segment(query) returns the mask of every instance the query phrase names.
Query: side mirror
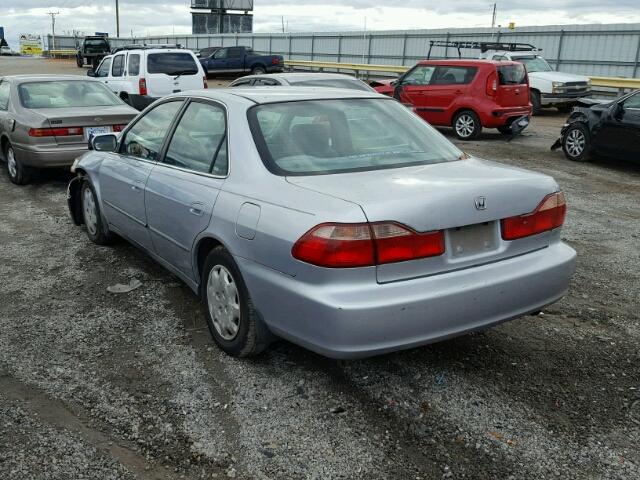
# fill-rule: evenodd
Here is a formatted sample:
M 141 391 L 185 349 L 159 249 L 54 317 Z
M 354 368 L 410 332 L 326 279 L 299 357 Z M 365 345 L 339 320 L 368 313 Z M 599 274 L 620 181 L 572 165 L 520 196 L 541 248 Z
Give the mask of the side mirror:
M 94 69 L 92 68 L 90 68 L 87 72 L 87 76 L 92 77 L 96 77 L 96 73 Z
M 101 151 L 110 152 L 114 152 L 117 147 L 117 135 L 109 133 L 107 134 L 103 134 L 92 136 L 89 141 L 89 150 Z

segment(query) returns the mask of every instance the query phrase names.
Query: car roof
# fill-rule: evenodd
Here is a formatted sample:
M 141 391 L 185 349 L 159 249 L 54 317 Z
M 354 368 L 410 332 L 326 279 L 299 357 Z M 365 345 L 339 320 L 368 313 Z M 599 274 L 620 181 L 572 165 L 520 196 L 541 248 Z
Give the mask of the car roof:
M 519 62 L 507 61 L 501 61 L 485 59 L 444 59 L 440 60 L 423 60 L 417 63 L 421 65 L 446 66 L 467 66 L 472 67 L 491 65 L 511 65 L 516 64 Z
M 226 97 L 231 96 L 248 100 L 256 104 L 261 104 L 285 102 L 309 100 L 347 99 L 362 98 L 380 98 L 389 99 L 391 98 L 373 91 L 319 87 L 305 87 L 283 86 L 274 87 L 266 86 L 260 86 L 258 87 L 238 87 L 190 91 L 178 93 L 172 96 L 197 96 L 203 98 L 210 98 L 216 100 L 220 100 Z
M 40 74 L 23 74 L 19 75 L 10 75 L 2 77 L 2 78 L 13 81 L 19 83 L 34 81 L 66 81 L 73 80 L 94 81 L 98 81 L 94 79 L 86 76 L 78 75 L 62 75 Z
M 354 77 L 349 75 L 337 73 L 311 72 L 282 72 L 284 73 L 279 73 L 255 75 L 251 75 L 243 78 L 275 78 L 287 81 L 317 80 L 328 79 L 338 79 L 359 80 Z

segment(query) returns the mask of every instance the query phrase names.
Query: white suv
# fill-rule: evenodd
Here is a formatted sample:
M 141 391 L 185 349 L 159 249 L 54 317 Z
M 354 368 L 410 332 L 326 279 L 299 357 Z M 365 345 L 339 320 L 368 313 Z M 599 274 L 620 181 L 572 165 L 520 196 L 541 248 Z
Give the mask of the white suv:
M 488 50 L 482 53 L 481 58 L 492 60 L 508 60 L 523 63 L 527 70 L 530 86 L 530 100 L 532 104 L 534 114 L 538 114 L 543 107 L 557 107 L 562 111 L 569 111 L 579 98 L 591 95 L 591 82 L 589 78 L 584 76 L 555 71 L 543 57 L 539 54 L 539 50 L 524 51 Z
M 157 99 L 170 94 L 182 91 L 208 88 L 207 81 L 203 68 L 194 53 L 189 50 L 180 48 L 176 46 L 140 45 L 132 45 L 117 50 L 112 54 L 104 58 L 96 70 L 88 70 L 88 75 L 96 78 L 101 81 L 122 99 L 140 111 Z

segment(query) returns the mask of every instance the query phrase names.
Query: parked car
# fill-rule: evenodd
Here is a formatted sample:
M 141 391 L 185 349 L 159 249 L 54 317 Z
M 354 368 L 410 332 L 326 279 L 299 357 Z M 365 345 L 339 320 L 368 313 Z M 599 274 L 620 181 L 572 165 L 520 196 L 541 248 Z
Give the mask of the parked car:
M 52 76 L 23 75 L 0 77 L 0 157 L 6 162 L 9 179 L 16 184 L 27 184 L 34 169 L 71 166 L 76 158 L 87 151 L 87 139 L 96 133 L 119 132 L 138 112 L 125 104 L 99 82 L 81 77 L 60 75 Z
M 77 175 L 68 187 L 69 209 L 75 224 L 85 224 L 89 240 L 104 245 L 116 233 L 136 244 L 202 296 L 212 337 L 223 351 L 236 356 L 254 355 L 266 347 L 273 334 L 336 359 L 361 357 L 417 346 L 484 328 L 540 309 L 564 296 L 574 270 L 576 254 L 559 236 L 566 209 L 564 196 L 551 176 L 469 157 L 400 103 L 372 92 L 329 89 L 251 87 L 180 93 L 163 99 L 138 116 L 120 135 L 100 135 L 91 140 L 93 150 L 78 160 L 73 168 Z
M 252 75 L 239 78 L 234 81 L 229 85 L 230 87 L 265 86 L 304 86 L 355 89 L 365 91 L 374 91 L 373 88 L 361 80 L 345 74 L 325 73 L 312 73 L 293 72 L 289 73 L 282 73 L 259 75 Z
M 378 92 L 394 97 L 404 104 L 414 109 L 417 114 L 433 125 L 453 127 L 454 135 L 463 140 L 470 140 L 478 137 L 483 128 L 497 128 L 502 134 L 513 134 L 518 133 L 528 126 L 531 109 L 527 74 L 522 64 L 514 62 L 503 62 L 480 60 L 425 60 L 420 62 L 396 80 L 377 82 L 372 84 Z
M 88 70 L 88 75 L 101 81 L 123 100 L 138 110 L 142 110 L 158 98 L 181 91 L 208 88 L 205 72 L 192 51 L 172 46 L 157 46 L 153 45 L 143 46 L 136 45 L 129 47 L 122 47 L 115 53 L 105 58 L 96 70 Z
M 527 70 L 530 84 L 530 96 L 534 115 L 539 114 L 543 108 L 556 107 L 561 111 L 570 111 L 579 98 L 586 97 L 591 94 L 591 81 L 588 77 L 554 70 L 540 53 L 542 52 L 533 47 L 528 51 L 488 50 L 482 54 L 481 58 L 503 61 L 503 60 L 519 62 L 524 64 Z
M 226 47 L 218 49 L 213 55 L 207 58 L 201 58 L 200 62 L 209 75 L 224 74 L 241 74 L 250 73 L 255 75 L 259 74 L 279 72 L 283 71 L 284 65 L 284 58 L 280 55 L 270 55 L 258 54 L 248 47 L 242 46 L 237 46 L 233 47 Z
M 611 102 L 599 102 L 595 101 L 590 105 L 582 105 L 575 108 L 562 128 L 560 137 L 552 147 L 552 150 L 562 148 L 567 158 L 576 161 L 586 161 L 594 154 L 635 161 L 640 160 L 640 89 Z
M 0 46 L 0 56 L 13 56 L 13 52 L 9 46 Z
M 97 67 L 104 57 L 110 53 L 111 47 L 107 37 L 103 36 L 88 36 L 83 38 L 83 39 L 77 48 L 76 59 L 77 67 L 82 68 L 87 63 L 93 66 L 93 68 Z

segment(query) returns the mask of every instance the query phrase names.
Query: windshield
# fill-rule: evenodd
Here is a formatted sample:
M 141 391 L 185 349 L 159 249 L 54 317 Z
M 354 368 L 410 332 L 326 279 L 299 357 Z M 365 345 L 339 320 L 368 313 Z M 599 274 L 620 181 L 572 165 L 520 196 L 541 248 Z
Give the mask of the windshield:
M 22 106 L 29 109 L 52 108 L 83 107 L 111 106 L 124 104 L 120 99 L 99 81 L 70 80 L 68 81 L 32 82 L 19 85 L 18 90 Z
M 86 39 L 85 41 L 85 45 L 88 46 L 96 46 L 103 47 L 107 46 L 107 41 L 103 39 Z
M 148 55 L 148 61 L 147 70 L 149 74 L 186 75 L 193 75 L 198 73 L 198 68 L 193 57 L 190 53 L 182 52 L 164 52 L 162 53 L 154 53 Z
M 403 167 L 452 161 L 460 158 L 463 153 L 426 123 L 393 99 L 356 99 L 312 100 L 259 105 L 249 110 L 249 119 L 254 138 L 266 167 L 277 175 L 315 175 Z
M 524 64 L 528 72 L 538 72 L 553 71 L 552 67 L 548 63 L 545 59 L 539 56 L 534 57 L 526 57 L 512 58 L 513 62 L 514 61 L 520 62 Z
M 363 82 L 356 79 L 330 79 L 318 80 L 320 79 L 310 80 L 290 81 L 290 85 L 303 86 L 328 87 L 351 89 L 363 91 L 372 91 L 372 89 Z

